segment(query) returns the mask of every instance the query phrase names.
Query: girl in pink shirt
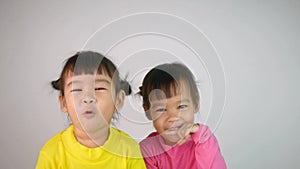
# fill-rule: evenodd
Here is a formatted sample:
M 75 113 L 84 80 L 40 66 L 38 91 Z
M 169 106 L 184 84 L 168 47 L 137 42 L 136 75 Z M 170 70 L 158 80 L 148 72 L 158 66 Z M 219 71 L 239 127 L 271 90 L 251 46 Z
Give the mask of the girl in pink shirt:
M 226 164 L 221 154 L 219 146 L 216 139 L 207 126 L 200 124 L 194 124 L 194 114 L 198 112 L 199 108 L 199 93 L 192 73 L 186 66 L 177 63 L 159 65 L 149 71 L 144 78 L 141 89 L 140 94 L 143 98 L 143 105 L 147 118 L 152 121 L 156 131 L 152 133 L 140 143 L 141 149 L 146 165 L 148 169 L 222 169 L 226 169 Z

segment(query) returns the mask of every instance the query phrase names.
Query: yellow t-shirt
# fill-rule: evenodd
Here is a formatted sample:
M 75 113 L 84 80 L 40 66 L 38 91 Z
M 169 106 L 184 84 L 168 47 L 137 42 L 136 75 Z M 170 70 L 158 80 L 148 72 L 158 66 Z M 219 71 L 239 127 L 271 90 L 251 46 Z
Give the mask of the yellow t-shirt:
M 59 133 L 48 141 L 41 150 L 40 153 L 39 158 L 37 162 L 36 169 L 101 169 L 99 168 L 116 169 L 130 168 L 139 169 L 144 169 L 146 168 L 137 142 L 125 133 L 121 131 L 114 128 L 110 127 L 110 134 L 108 139 L 103 146 L 98 147 L 94 148 L 89 148 L 80 144 L 76 139 L 74 135 L 74 129 L 72 124 L 68 129 L 63 131 Z

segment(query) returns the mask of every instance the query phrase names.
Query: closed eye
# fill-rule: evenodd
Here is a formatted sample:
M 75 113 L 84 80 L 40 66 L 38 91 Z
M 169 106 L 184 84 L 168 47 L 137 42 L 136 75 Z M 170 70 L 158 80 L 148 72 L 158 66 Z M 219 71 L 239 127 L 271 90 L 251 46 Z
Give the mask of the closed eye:
M 108 90 L 106 88 L 100 87 L 99 88 L 95 88 L 96 91 L 103 90 Z
M 82 91 L 82 89 L 72 89 L 71 92 L 78 92 Z

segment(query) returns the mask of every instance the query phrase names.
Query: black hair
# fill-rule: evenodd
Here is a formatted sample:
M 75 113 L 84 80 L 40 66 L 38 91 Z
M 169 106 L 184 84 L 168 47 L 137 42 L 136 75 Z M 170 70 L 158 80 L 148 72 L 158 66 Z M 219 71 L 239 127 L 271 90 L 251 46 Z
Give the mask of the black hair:
M 130 85 L 126 80 L 122 80 L 119 75 L 119 73 L 115 65 L 107 58 L 101 54 L 96 52 L 90 51 L 81 51 L 79 52 L 67 59 L 59 78 L 58 79 L 51 82 L 52 87 L 55 89 L 60 91 L 63 96 L 64 96 L 65 79 L 70 72 L 72 75 L 91 74 L 96 74 L 94 73 L 103 74 L 109 76 L 112 80 L 115 88 L 116 90 L 116 95 L 120 90 L 124 90 L 124 91 L 126 95 L 130 95 L 132 91 Z M 119 116 L 118 112 L 113 114 L 113 120 L 117 120 Z
M 140 90 L 139 94 L 142 96 L 143 100 L 143 106 L 146 112 L 150 107 L 150 105 L 149 96 L 150 92 L 156 89 L 158 89 L 162 90 L 167 98 L 177 95 L 180 80 L 182 80 L 187 83 L 190 89 L 190 93 L 194 104 L 199 104 L 199 92 L 196 84 L 195 79 L 191 71 L 184 65 L 180 63 L 170 63 L 166 64 L 162 64 L 155 67 L 150 70 L 146 75 L 143 80 L 142 85 L 140 88 Z M 155 92 L 155 96 L 159 99 L 163 98 L 163 96 L 161 92 Z
M 67 59 L 60 76 L 57 80 L 52 81 L 51 84 L 54 89 L 59 90 L 64 96 L 64 88 L 66 75 L 68 75 L 68 73 L 72 73 L 73 75 L 88 74 L 93 74 L 96 72 L 99 74 L 104 74 L 109 76 L 113 81 L 115 85 L 116 91 L 124 90 L 126 94 L 126 95 L 130 95 L 132 91 L 131 88 L 130 84 L 125 80 L 121 80 L 119 76 L 119 73 L 115 65 L 107 58 L 101 54 L 96 52 L 90 51 L 81 51 L 79 52 Z

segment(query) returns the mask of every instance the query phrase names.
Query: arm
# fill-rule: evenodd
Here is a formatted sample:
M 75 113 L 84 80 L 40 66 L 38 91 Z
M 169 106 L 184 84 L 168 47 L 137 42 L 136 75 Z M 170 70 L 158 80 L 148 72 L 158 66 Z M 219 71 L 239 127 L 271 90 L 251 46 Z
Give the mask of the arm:
M 51 166 L 51 161 L 50 161 L 48 157 L 47 159 L 47 155 L 41 151 L 36 165 L 36 169 L 48 169 L 55 168 L 52 164 Z
M 152 133 L 147 138 L 140 142 L 140 149 L 144 159 L 147 169 L 158 169 L 156 155 L 160 154 L 159 151 L 154 151 L 157 149 L 152 149 L 149 147 L 153 147 L 153 144 L 157 143 L 157 139 L 156 141 L 157 136 L 156 135 Z M 157 148 L 158 147 L 154 145 L 154 147 L 155 147 Z
M 195 153 L 196 159 L 198 166 L 198 168 L 221 169 L 227 169 L 225 161 L 222 156 L 220 150 L 216 137 L 213 134 L 208 128 L 209 127 L 201 125 L 199 131 L 192 135 L 192 138 L 196 145 L 195 149 Z

